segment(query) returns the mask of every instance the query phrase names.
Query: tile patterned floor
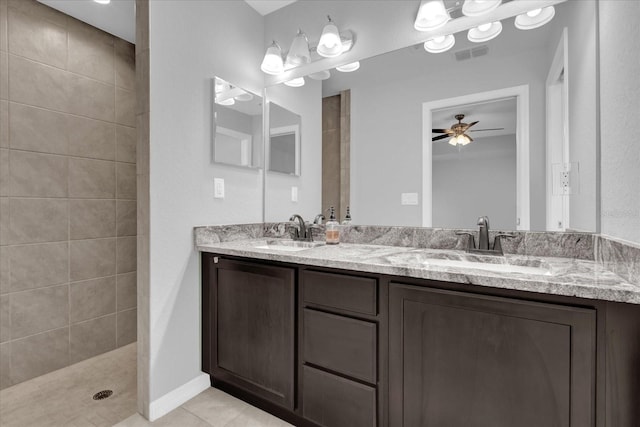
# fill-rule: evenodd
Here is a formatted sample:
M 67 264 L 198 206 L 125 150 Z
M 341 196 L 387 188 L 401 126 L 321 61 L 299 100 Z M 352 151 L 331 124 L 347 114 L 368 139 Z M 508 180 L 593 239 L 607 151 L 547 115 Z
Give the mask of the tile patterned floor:
M 137 412 L 136 397 L 136 342 L 121 348 L 13 386 L 0 391 L 0 426 L 5 427 L 81 427 L 102 427 L 112 426 Z M 115 392 L 110 398 L 100 401 L 92 400 L 93 394 L 104 389 L 110 389 Z

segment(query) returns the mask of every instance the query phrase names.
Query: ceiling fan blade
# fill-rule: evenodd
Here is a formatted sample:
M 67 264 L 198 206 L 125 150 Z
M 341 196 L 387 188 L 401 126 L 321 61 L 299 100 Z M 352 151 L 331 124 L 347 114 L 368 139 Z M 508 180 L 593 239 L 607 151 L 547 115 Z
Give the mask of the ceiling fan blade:
M 452 133 L 452 130 L 450 129 L 432 129 L 432 133 Z
M 450 136 L 446 134 L 444 135 L 437 136 L 432 138 L 432 142 L 433 142 L 447 138 L 451 137 Z
M 471 127 L 478 123 L 478 121 L 474 121 L 476 122 L 473 122 L 469 124 L 467 124 L 464 128 L 463 132 L 465 132 Z
M 485 131 L 489 131 L 504 130 L 504 128 L 489 128 L 485 129 L 482 129 L 470 130 L 470 132 Z

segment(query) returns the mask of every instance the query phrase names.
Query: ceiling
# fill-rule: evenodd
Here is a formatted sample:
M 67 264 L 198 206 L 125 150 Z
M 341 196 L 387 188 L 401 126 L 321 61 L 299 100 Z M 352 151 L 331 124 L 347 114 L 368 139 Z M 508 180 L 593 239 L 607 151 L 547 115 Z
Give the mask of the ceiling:
M 263 16 L 275 11 L 297 1 L 298 0 L 245 0 L 250 6 Z
M 105 5 L 99 4 L 93 1 L 85 0 L 38 0 L 39 2 L 58 10 L 81 21 L 85 22 L 108 33 L 135 44 L 135 0 L 112 0 L 110 4 Z

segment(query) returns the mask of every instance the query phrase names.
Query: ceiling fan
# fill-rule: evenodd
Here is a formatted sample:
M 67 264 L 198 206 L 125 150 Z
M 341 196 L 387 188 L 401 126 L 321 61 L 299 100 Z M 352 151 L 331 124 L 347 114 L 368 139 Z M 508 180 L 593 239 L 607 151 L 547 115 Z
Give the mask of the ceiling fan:
M 433 142 L 444 139 L 450 138 L 449 143 L 454 146 L 459 145 L 466 145 L 473 141 L 473 140 L 466 132 L 501 130 L 505 128 L 482 129 L 468 130 L 473 126 L 480 122 L 475 121 L 468 124 L 462 122 L 465 116 L 464 114 L 458 114 L 454 116 L 458 123 L 454 123 L 449 129 L 432 129 L 432 133 L 442 133 L 443 135 L 436 136 L 432 138 Z

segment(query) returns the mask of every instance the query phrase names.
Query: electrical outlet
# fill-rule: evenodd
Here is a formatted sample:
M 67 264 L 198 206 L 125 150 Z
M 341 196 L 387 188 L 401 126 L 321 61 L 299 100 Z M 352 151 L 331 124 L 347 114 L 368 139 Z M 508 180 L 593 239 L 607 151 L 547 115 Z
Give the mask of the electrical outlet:
M 298 187 L 296 186 L 292 186 L 291 189 L 291 201 L 294 202 L 298 202 Z
M 220 178 L 214 178 L 214 198 L 217 198 L 224 199 L 225 195 L 225 190 L 224 179 Z

